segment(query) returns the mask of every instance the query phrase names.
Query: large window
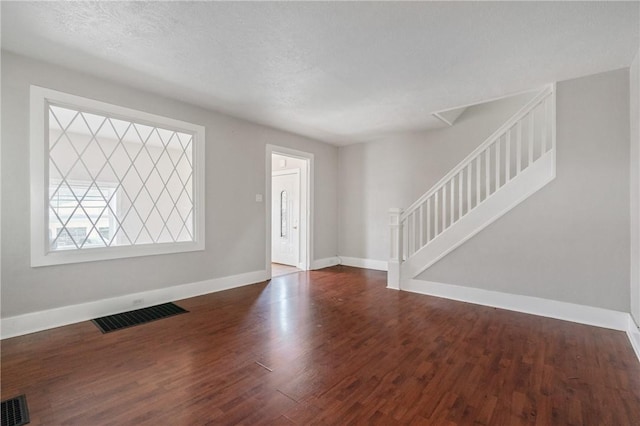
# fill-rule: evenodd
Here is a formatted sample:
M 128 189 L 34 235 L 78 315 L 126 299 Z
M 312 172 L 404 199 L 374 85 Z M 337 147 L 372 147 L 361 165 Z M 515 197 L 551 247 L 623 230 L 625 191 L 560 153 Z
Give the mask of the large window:
M 198 250 L 204 249 L 204 127 L 33 86 L 31 90 L 32 220 L 32 265 L 36 266 Z

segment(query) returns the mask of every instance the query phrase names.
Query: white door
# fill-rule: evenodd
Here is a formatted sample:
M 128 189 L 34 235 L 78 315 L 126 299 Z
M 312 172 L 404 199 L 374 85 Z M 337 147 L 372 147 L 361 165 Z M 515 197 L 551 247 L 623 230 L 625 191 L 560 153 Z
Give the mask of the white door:
M 299 169 L 274 172 L 272 176 L 272 262 L 295 266 L 297 267 L 299 262 L 299 239 L 300 205 L 300 176 Z

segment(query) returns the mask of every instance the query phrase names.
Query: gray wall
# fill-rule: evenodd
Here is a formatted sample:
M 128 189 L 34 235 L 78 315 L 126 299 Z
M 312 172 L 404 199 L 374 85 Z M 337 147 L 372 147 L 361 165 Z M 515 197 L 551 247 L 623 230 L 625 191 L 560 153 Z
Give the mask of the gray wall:
M 312 153 L 315 157 L 315 207 L 314 252 L 317 259 L 333 256 L 337 253 L 337 178 L 338 148 L 327 144 L 244 121 L 80 73 L 2 51 L 2 265 L 2 317 L 6 317 L 197 281 L 265 269 L 265 203 L 255 203 L 255 193 L 265 194 L 265 144 L 274 144 Z M 29 231 L 29 84 L 41 86 L 199 124 L 206 126 L 206 251 L 154 256 L 36 268 L 30 268 Z
M 639 50 L 630 69 L 630 147 L 630 165 L 631 169 L 630 190 L 631 214 L 631 284 L 630 288 L 631 294 L 631 313 L 638 325 L 640 325 L 640 50 Z
M 557 83 L 557 178 L 552 182 L 420 275 L 419 279 L 538 297 L 629 312 L 630 308 L 630 219 L 629 182 L 630 178 L 629 151 L 629 69 L 614 71 Z
M 263 269 L 265 265 L 265 234 L 264 203 L 255 203 L 254 195 L 265 191 L 265 144 L 281 145 L 315 154 L 315 259 L 336 255 L 383 260 L 388 258 L 387 208 L 408 206 L 518 109 L 532 95 L 524 95 L 468 109 L 453 128 L 396 136 L 375 143 L 337 148 L 326 144 L 237 119 L 59 67 L 2 52 L 2 260 L 2 317 Z M 28 99 L 30 83 L 204 125 L 207 132 L 207 251 L 37 268 L 30 268 L 29 236 Z M 528 295 L 626 311 L 630 309 L 630 178 L 629 149 L 639 149 L 637 115 L 629 122 L 629 93 L 638 93 L 638 85 L 630 87 L 627 69 L 558 83 L 558 176 L 556 180 L 421 275 L 422 279 Z M 629 126 L 635 126 L 636 148 L 629 146 Z M 632 72 L 638 74 L 637 60 Z
M 353 145 L 340 148 L 339 163 L 340 200 L 339 209 L 339 255 L 344 256 L 387 261 L 389 254 L 388 210 L 392 207 L 407 207 L 426 191 L 497 129 L 535 94 L 530 93 L 469 108 L 462 114 L 453 127 L 410 134 L 401 134 L 373 143 Z

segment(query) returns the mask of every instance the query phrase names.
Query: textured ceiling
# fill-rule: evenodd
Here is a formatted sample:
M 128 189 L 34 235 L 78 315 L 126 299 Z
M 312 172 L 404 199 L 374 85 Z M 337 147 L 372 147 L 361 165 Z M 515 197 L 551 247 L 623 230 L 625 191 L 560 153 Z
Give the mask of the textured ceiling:
M 541 84 L 628 66 L 638 48 L 639 3 L 604 2 L 528 3 L 521 2 L 333 3 L 89 2 L 2 3 L 2 45 L 4 49 L 78 69 L 240 117 L 340 145 L 373 140 L 399 131 L 412 131 L 444 125 L 430 114 L 537 87 Z

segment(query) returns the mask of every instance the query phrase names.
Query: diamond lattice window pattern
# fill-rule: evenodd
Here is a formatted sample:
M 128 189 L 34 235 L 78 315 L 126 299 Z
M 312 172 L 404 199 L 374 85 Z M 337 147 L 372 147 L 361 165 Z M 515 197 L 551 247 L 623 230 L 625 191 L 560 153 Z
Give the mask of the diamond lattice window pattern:
M 50 103 L 47 108 L 48 120 L 48 245 L 50 251 L 75 250 L 92 248 L 185 242 L 195 241 L 194 230 L 193 134 L 94 113 Z

